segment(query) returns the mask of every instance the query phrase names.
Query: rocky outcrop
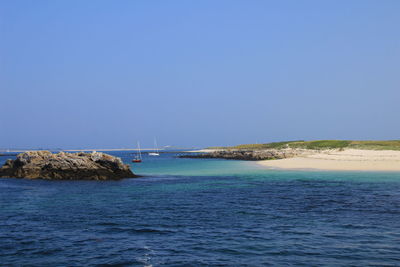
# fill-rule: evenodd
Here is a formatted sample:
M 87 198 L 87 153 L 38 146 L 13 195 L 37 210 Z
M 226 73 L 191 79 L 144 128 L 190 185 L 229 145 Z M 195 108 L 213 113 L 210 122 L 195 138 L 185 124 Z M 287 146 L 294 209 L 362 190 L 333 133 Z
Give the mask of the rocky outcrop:
M 133 174 L 128 165 L 123 163 L 121 159 L 110 155 L 99 152 L 87 153 L 66 153 L 62 152 L 55 154 L 48 151 L 30 151 L 19 154 L 15 160 L 9 159 L 0 169 L 0 177 L 8 177 L 36 179 L 37 178 L 55 180 L 115 180 L 125 178 L 132 178 L 137 176 Z
M 181 158 L 216 158 L 221 159 L 242 160 L 247 160 L 251 161 L 262 160 L 266 160 L 281 159 L 293 157 L 299 154 L 299 152 L 292 150 L 284 150 L 272 149 L 270 150 L 225 150 L 217 151 L 206 153 L 194 153 L 182 155 L 178 156 Z

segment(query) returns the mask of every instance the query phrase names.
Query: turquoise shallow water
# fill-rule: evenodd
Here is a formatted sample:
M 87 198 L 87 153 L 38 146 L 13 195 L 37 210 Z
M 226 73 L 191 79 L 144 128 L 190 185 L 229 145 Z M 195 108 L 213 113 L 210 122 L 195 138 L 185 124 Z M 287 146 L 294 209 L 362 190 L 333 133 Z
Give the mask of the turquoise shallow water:
M 164 153 L 157 157 L 144 155 L 144 161 L 139 164 L 131 163 L 132 169 L 139 174 L 146 175 L 174 175 L 197 176 L 213 176 L 234 175 L 254 173 L 263 169 L 253 162 L 205 159 L 201 160 L 191 159 L 177 158 L 175 154 Z M 123 157 L 124 161 L 129 162 L 129 154 L 128 157 Z
M 400 173 L 332 172 L 266 170 L 251 162 L 214 160 L 178 159 L 173 154 L 163 154 L 159 157 L 145 157 L 142 164 L 132 164 L 133 171 L 146 177 L 107 182 L 85 181 L 52 181 L 0 178 L 0 265 L 9 266 L 245 266 L 398 266 L 400 257 Z M 133 156 L 126 152 L 115 152 L 128 163 Z

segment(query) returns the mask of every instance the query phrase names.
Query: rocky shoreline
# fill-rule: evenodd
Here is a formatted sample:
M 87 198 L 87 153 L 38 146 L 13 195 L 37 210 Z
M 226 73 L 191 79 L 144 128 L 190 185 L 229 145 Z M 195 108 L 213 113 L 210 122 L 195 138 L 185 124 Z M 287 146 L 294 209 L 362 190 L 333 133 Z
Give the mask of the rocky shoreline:
M 130 170 L 129 165 L 123 163 L 121 159 L 101 152 L 85 153 L 68 153 L 62 152 L 55 154 L 48 151 L 28 151 L 17 155 L 17 159 L 13 160 L 9 159 L 0 169 L 0 177 L 15 178 L 43 179 L 56 180 L 116 180 L 126 178 L 130 178 L 139 177 Z
M 218 159 L 241 160 L 254 161 L 263 160 L 269 160 L 290 158 L 295 157 L 303 152 L 297 150 L 291 149 L 284 149 L 280 150 L 274 149 L 268 150 L 225 150 L 215 151 L 204 153 L 193 153 L 177 156 L 180 158 L 214 158 Z

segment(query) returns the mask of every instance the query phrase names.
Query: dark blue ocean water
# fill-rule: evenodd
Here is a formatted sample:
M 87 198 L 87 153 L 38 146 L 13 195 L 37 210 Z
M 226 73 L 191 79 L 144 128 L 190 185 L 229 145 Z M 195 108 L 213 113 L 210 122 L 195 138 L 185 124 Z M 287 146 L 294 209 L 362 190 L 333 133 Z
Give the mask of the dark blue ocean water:
M 88 181 L 53 181 L 0 178 L 0 265 L 5 266 L 271 266 L 400 266 L 400 173 L 324 172 L 312 172 L 265 170 L 249 162 L 214 160 L 176 159 L 173 154 L 164 154 L 159 157 L 145 157 L 142 164 L 132 165 L 136 173 L 149 175 L 143 178 L 104 182 Z M 131 156 L 126 152 L 115 152 L 128 163 Z

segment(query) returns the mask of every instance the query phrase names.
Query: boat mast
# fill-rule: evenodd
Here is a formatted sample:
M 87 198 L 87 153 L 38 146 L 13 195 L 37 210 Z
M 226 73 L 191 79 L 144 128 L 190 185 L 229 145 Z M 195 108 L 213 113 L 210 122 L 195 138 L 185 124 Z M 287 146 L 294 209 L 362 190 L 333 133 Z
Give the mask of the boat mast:
M 159 152 L 157 144 L 156 138 L 154 138 L 154 145 L 156 149 L 156 153 L 158 154 Z
M 142 159 L 140 147 L 140 144 L 138 140 L 137 145 L 138 145 L 139 159 Z

